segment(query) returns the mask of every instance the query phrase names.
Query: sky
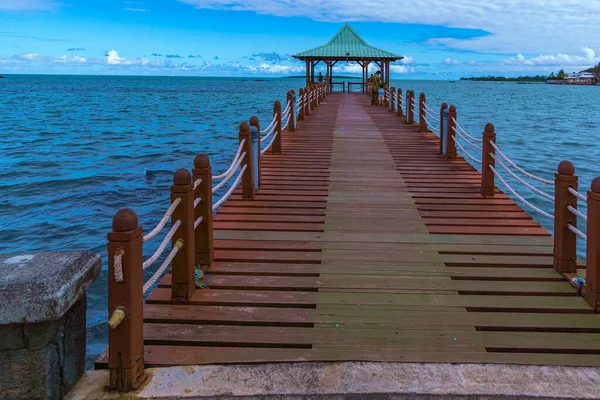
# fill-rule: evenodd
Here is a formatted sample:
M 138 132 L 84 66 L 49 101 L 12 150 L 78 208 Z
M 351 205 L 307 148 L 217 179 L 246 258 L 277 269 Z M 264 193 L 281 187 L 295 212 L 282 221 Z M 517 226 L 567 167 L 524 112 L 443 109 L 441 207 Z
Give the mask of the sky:
M 454 79 L 465 76 L 500 75 L 509 76 L 547 74 L 563 69 L 568 72 L 576 72 L 600 63 L 600 0 L 235 0 L 0 0 L 0 73 L 210 76 L 284 76 L 304 74 L 304 64 L 290 56 L 327 43 L 345 23 L 349 23 L 367 43 L 405 57 L 391 66 L 392 78 L 411 79 Z M 337 64 L 334 74 L 360 74 L 360 66 L 351 64 Z

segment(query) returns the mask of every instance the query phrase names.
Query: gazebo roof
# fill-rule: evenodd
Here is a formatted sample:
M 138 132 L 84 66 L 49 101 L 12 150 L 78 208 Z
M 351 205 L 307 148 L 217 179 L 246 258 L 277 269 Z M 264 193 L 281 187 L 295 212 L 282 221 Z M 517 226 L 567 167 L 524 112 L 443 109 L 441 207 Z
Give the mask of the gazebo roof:
M 403 57 L 368 45 L 354 30 L 350 25 L 346 24 L 340 30 L 327 44 L 292 56 L 298 59 L 322 59 L 345 60 L 362 60 L 366 59 L 375 60 L 398 60 L 403 58 Z

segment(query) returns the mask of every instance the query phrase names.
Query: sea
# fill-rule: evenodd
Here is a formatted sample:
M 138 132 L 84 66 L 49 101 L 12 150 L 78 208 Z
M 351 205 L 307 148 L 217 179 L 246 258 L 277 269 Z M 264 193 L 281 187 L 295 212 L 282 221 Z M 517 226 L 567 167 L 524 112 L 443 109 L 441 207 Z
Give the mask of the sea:
M 87 367 L 93 367 L 93 360 L 107 347 L 107 269 L 106 234 L 110 231 L 112 218 L 119 208 L 130 207 L 136 211 L 141 225 L 151 228 L 156 225 L 169 205 L 169 189 L 175 169 L 192 167 L 195 154 L 207 153 L 216 173 L 227 168 L 237 149 L 239 124 L 255 115 L 268 124 L 272 118 L 274 100 L 284 103 L 287 90 L 302 88 L 305 80 L 293 78 L 211 78 L 167 77 L 6 75 L 0 82 L 0 253 L 76 250 L 90 250 L 102 254 L 103 268 L 101 275 L 88 291 Z M 559 163 L 566 159 L 574 163 L 582 192 L 588 188 L 592 179 L 600 175 L 600 87 L 491 82 L 392 80 L 391 86 L 427 93 L 427 104 L 436 111 L 442 102 L 457 106 L 459 123 L 471 136 L 480 137 L 486 122 L 495 124 L 498 145 L 505 154 L 531 173 L 552 180 Z M 544 210 L 552 212 L 552 205 L 507 177 L 524 199 Z M 536 219 L 551 231 L 552 222 L 536 214 Z M 149 257 L 160 241 L 160 236 L 147 246 Z M 554 187 L 533 183 L 542 190 L 552 194 Z M 580 257 L 585 258 L 585 245 L 579 242 Z M 150 278 L 156 268 L 150 268 L 144 279 Z

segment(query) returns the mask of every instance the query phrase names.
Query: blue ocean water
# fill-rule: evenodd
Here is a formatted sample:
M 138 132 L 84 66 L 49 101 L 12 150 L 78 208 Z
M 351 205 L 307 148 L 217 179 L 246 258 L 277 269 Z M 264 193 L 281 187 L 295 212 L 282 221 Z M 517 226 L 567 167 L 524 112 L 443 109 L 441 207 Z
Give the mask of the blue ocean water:
M 254 114 L 264 121 L 271 121 L 273 100 L 284 101 L 287 90 L 301 88 L 304 79 L 259 79 L 152 77 L 44 76 L 8 75 L 0 83 L 0 252 L 86 249 L 99 252 L 106 264 L 106 233 L 110 230 L 112 217 L 119 208 L 130 207 L 135 210 L 142 225 L 151 229 L 159 221 L 169 204 L 169 188 L 174 170 L 184 167 L 191 168 L 194 156 L 199 153 L 209 154 L 215 171 L 226 169 L 237 148 L 237 126 Z M 584 86 L 524 85 L 491 82 L 393 81 L 394 86 L 427 93 L 429 105 L 436 110 L 443 101 L 458 106 L 458 122 L 473 136 L 479 136 L 487 122 L 495 123 L 500 148 L 516 162 L 533 173 L 551 180 L 560 160 L 571 160 L 576 166 L 582 188 L 588 188 L 592 179 L 600 174 L 600 103 L 596 102 L 600 88 Z M 107 278 L 105 269 L 89 291 L 88 308 L 88 356 L 91 361 L 105 348 L 107 340 Z M 521 189 L 525 199 L 551 212 L 552 205 Z M 546 228 L 552 229 L 552 222 L 538 218 Z M 153 251 L 158 243 L 150 243 L 147 248 Z M 146 275 L 147 280 L 156 268 L 151 268 Z M 552 187 L 539 187 L 551 193 Z

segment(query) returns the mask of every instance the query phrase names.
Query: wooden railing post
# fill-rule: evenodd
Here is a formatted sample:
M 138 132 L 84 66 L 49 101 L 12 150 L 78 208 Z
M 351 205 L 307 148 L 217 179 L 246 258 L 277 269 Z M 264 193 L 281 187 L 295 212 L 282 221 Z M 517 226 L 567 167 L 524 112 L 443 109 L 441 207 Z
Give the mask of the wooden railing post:
M 484 198 L 489 197 L 494 197 L 495 191 L 495 177 L 493 172 L 490 168 L 490 166 L 495 167 L 495 159 L 490 154 L 495 155 L 495 150 L 490 142 L 496 143 L 496 136 L 494 124 L 488 123 L 485 127 L 483 134 L 482 153 L 481 189 L 481 193 Z
M 277 116 L 277 122 L 275 129 L 276 137 L 275 135 L 274 141 L 272 147 L 273 154 L 281 154 L 282 150 L 281 146 L 282 132 L 282 110 L 281 103 L 277 100 L 274 104 L 274 116 Z
M 420 93 L 419 102 L 419 132 L 422 133 L 428 132 L 427 126 L 425 118 L 426 112 L 425 106 L 426 102 L 426 95 L 422 92 Z
M 195 231 L 195 264 L 212 266 L 214 259 L 213 227 L 212 194 L 212 169 L 208 155 L 204 154 L 198 154 L 194 160 L 194 167 L 192 171 L 192 177 L 193 183 L 202 178 L 201 182 L 195 190 L 195 199 L 201 198 L 199 205 L 194 210 L 194 221 L 202 217 L 202 221 Z
M 296 128 L 296 95 L 294 90 L 289 91 L 289 97 L 288 101 L 291 101 L 290 120 L 288 127 L 288 131 L 291 132 L 295 132 Z
M 448 123 L 447 125 L 448 115 L 448 103 L 442 103 L 440 110 L 440 154 L 445 156 L 446 152 L 446 145 L 447 132 Z
M 446 159 L 457 159 L 456 144 L 453 139 L 456 135 L 455 128 L 456 130 L 456 125 L 455 121 L 457 117 L 457 110 L 455 106 L 450 106 L 447 116 L 447 120 L 446 139 Z
M 127 208 L 118 211 L 115 215 L 112 222 L 112 230 L 108 235 L 108 297 L 110 322 L 109 337 L 109 353 L 108 366 L 110 371 L 109 386 L 113 390 L 128 391 L 138 388 L 145 378 L 143 354 L 144 354 L 143 329 L 143 259 L 142 248 L 143 244 L 142 227 L 138 226 L 137 214 L 132 210 Z M 115 265 L 115 255 L 119 261 L 120 267 Z M 115 275 L 115 267 L 123 273 Z M 120 315 L 121 319 L 120 323 L 116 321 Z
M 406 106 L 406 123 L 410 125 L 412 122 L 414 117 L 411 113 L 411 99 L 412 91 L 407 89 L 406 94 L 406 100 L 405 98 Z
M 391 87 L 390 90 L 390 111 L 393 112 L 395 111 L 395 103 L 396 103 L 395 99 L 396 89 L 395 87 Z
M 304 98 L 305 92 L 304 88 L 300 88 L 299 91 L 300 101 L 299 105 L 299 109 L 298 120 L 304 120 L 304 111 L 305 113 Z
M 555 175 L 555 205 L 554 238 L 554 269 L 560 273 L 575 273 L 577 268 L 576 234 L 568 228 L 568 223 L 577 228 L 577 216 L 568 210 L 567 206 L 571 205 L 575 210 L 577 207 L 577 197 L 568 191 L 568 187 L 578 190 L 578 178 L 575 174 L 575 167 L 570 161 L 562 161 L 558 167 L 558 171 Z
M 306 103 L 305 102 L 306 106 L 304 111 L 304 115 L 306 116 L 309 116 L 311 112 L 312 106 L 311 93 L 311 89 L 308 85 L 305 89 Z
M 250 133 L 252 144 L 253 173 L 255 192 L 260 188 L 261 178 L 261 159 L 260 155 L 261 149 L 261 144 L 260 140 L 261 136 L 260 123 L 258 117 L 254 116 L 250 118 Z
M 242 176 L 242 198 L 246 200 L 253 200 L 255 195 L 255 191 L 253 167 L 252 144 L 251 142 L 250 127 L 248 123 L 242 122 L 239 127 L 239 141 L 240 143 L 245 140 L 242 150 L 242 154 L 246 153 L 240 165 L 243 167 L 245 165 L 247 166 Z
M 584 296 L 596 313 L 600 313 L 600 177 L 596 177 L 592 182 L 590 190 L 587 193 L 588 200 L 587 201 L 587 239 L 586 262 L 586 286 L 584 289 Z
M 397 93 L 397 106 L 398 108 L 397 112 L 397 116 L 400 118 L 404 117 L 403 106 L 402 89 L 400 88 L 398 88 Z
M 183 239 L 183 246 L 176 255 L 172 262 L 172 299 L 183 300 L 189 300 L 193 295 L 196 288 L 195 276 L 196 266 L 195 261 L 194 214 L 194 201 L 195 199 L 193 187 L 192 176 L 187 169 L 180 169 L 175 172 L 171 189 L 171 203 L 177 199 L 181 199 L 180 203 L 172 214 L 172 225 L 179 220 L 181 224 L 172 239 L 172 246 L 174 246 L 179 239 Z

